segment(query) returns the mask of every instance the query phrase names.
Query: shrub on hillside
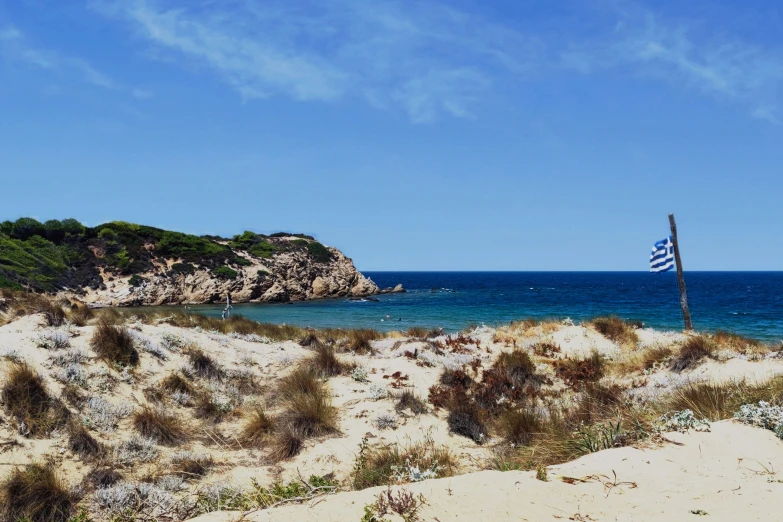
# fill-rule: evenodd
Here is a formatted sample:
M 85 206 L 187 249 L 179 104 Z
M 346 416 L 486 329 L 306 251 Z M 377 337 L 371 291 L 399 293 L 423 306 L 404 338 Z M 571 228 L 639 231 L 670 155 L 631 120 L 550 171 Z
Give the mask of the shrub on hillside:
M 238 272 L 226 266 L 222 266 L 212 270 L 212 274 L 216 277 L 223 279 L 236 279 L 238 275 Z
M 308 243 L 307 248 L 309 254 L 314 261 L 320 263 L 327 263 L 331 261 L 334 257 L 331 251 L 325 246 L 318 242 L 314 241 L 315 242 Z
M 15 239 L 25 240 L 30 238 L 33 236 L 38 236 L 45 237 L 46 233 L 46 229 L 42 223 L 32 218 L 23 217 L 15 221 L 11 231 L 10 236 Z

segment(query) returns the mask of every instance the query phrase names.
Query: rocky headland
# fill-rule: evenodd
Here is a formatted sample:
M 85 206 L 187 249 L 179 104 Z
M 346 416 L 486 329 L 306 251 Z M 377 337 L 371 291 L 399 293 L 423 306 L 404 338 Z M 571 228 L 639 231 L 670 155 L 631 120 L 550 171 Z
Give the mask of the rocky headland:
M 229 294 L 234 302 L 281 302 L 340 297 L 363 297 L 379 293 L 404 291 L 401 286 L 381 291 L 374 282 L 360 273 L 351 260 L 336 248 L 325 246 L 311 236 L 283 232 L 269 235 L 257 234 L 248 231 L 230 238 L 192 235 L 124 222 L 112 222 L 88 228 L 75 220 L 53 220 L 42 223 L 30 218 L 0 224 L 0 287 L 31 290 L 66 297 L 73 297 L 94 306 L 137 306 L 175 304 L 199 304 L 225 301 Z

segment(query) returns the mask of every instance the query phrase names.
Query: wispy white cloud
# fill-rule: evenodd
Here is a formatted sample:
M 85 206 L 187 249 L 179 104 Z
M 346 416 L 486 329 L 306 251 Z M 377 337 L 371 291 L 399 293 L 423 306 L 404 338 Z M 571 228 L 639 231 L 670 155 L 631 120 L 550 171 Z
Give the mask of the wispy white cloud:
M 0 55 L 7 61 L 23 63 L 29 66 L 58 73 L 77 76 L 83 82 L 102 89 L 123 91 L 128 90 L 112 78 L 96 68 L 86 60 L 80 57 L 65 54 L 59 51 L 42 48 L 30 43 L 28 38 L 17 28 L 10 25 L 0 29 Z M 52 94 L 60 89 L 55 86 L 49 85 L 43 90 L 47 94 Z M 135 89 L 130 90 L 135 97 Z
M 431 121 L 444 114 L 456 117 L 472 117 L 474 108 L 496 74 L 522 71 L 531 64 L 538 49 L 534 41 L 504 27 L 435 3 L 402 3 L 386 0 L 371 3 L 360 0 L 338 0 L 330 2 L 265 3 L 262 10 L 255 2 L 223 2 L 186 8 L 166 6 L 155 0 L 135 0 L 115 3 L 95 1 L 92 5 L 102 12 L 129 21 L 138 35 L 153 44 L 158 56 L 185 58 L 191 66 L 206 68 L 216 73 L 245 99 L 285 95 L 303 101 L 329 101 L 349 97 L 363 98 L 389 110 L 401 110 L 417 123 Z
M 155 96 L 155 93 L 151 90 L 139 88 L 133 88 L 131 93 L 135 99 L 144 100 L 152 98 Z
M 608 69 L 630 70 L 633 74 L 655 77 L 676 85 L 698 90 L 720 99 L 745 105 L 754 117 L 776 123 L 776 101 L 783 87 L 783 51 L 750 44 L 722 33 L 712 34 L 699 31 L 688 21 L 669 21 L 641 5 L 625 3 L 617 12 L 617 22 L 613 31 L 574 43 L 560 54 L 561 65 L 587 74 L 598 73 Z

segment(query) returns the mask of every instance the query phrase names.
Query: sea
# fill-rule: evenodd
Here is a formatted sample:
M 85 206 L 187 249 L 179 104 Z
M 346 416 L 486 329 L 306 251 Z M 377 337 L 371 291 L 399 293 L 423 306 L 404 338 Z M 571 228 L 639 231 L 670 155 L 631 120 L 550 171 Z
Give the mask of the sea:
M 652 274 L 645 272 L 363 272 L 382 288 L 401 284 L 408 290 L 404 293 L 380 295 L 362 299 L 341 298 L 281 304 L 236 304 L 232 312 L 260 322 L 282 323 L 313 327 L 372 328 L 380 330 L 405 330 L 410 327 L 442 328 L 449 333 L 477 325 L 494 326 L 525 318 L 586 320 L 597 316 L 612 315 L 643 322 L 645 326 L 665 330 L 683 330 L 683 321 L 675 272 Z M 783 343 L 783 272 L 690 272 L 685 274 L 689 307 L 695 329 L 709 332 L 721 329 L 775 343 Z M 220 317 L 223 304 L 191 306 L 187 311 Z

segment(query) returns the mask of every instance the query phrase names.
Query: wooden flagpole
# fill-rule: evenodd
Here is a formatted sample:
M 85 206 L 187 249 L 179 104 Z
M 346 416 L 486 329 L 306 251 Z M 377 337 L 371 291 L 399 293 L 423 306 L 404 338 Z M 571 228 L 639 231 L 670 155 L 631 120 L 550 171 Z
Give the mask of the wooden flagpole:
M 673 214 L 669 214 L 669 219 L 676 265 L 678 283 L 680 294 L 680 301 L 686 330 L 691 330 L 693 329 L 687 301 L 686 287 L 682 269 L 681 259 L 678 242 L 676 224 L 675 219 Z

